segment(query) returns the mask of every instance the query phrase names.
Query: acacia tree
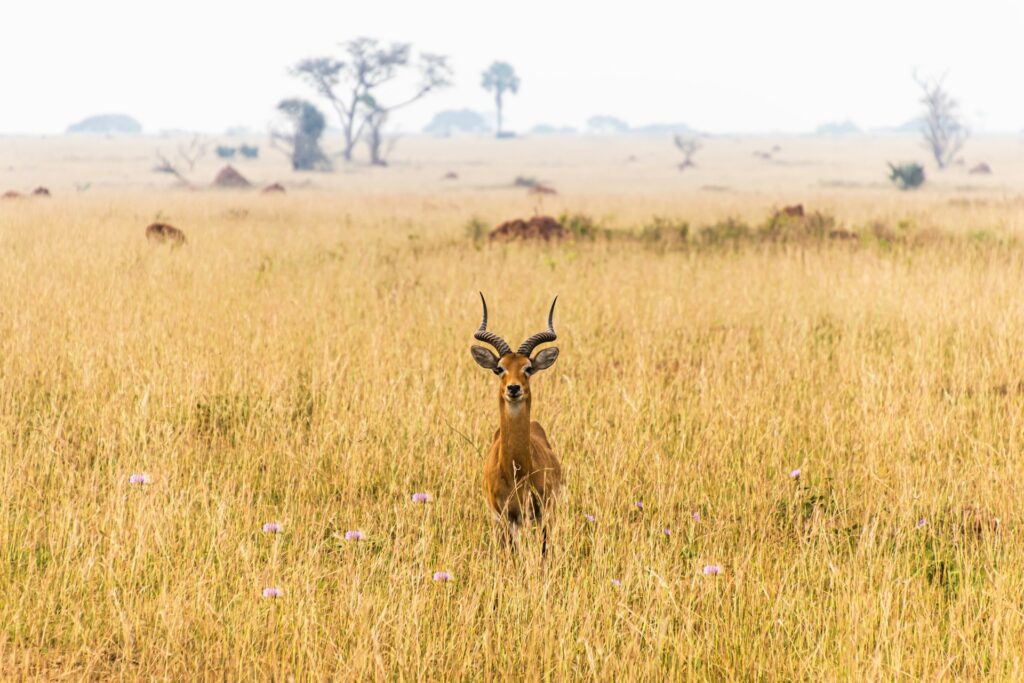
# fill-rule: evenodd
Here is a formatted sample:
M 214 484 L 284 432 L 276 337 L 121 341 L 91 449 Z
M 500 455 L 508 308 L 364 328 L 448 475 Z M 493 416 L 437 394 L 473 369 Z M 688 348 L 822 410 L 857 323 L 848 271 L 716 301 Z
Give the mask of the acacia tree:
M 279 103 L 278 108 L 290 121 L 291 131 L 285 132 L 277 130 L 271 132 L 271 141 L 289 156 L 294 170 L 330 170 L 330 161 L 321 149 L 319 141 L 326 126 L 325 117 L 316 107 L 307 101 L 298 99 L 287 99 Z
M 517 94 L 520 84 L 520 79 L 511 65 L 505 62 L 495 61 L 483 72 L 481 84 L 485 90 L 494 92 L 497 111 L 497 136 L 500 137 L 502 133 L 503 105 L 503 97 L 506 92 L 513 94 Z
M 600 134 L 618 134 L 627 133 L 630 128 L 629 124 L 621 119 L 613 116 L 603 115 L 596 115 L 590 117 L 587 121 L 588 130 Z
M 200 135 L 196 134 L 186 143 L 179 144 L 177 150 L 177 157 L 181 163 L 174 163 L 158 149 L 156 155 L 159 163 L 154 168 L 155 172 L 173 175 L 186 186 L 191 186 L 190 182 L 182 169 L 187 166 L 188 173 L 192 173 L 197 163 L 207 154 L 208 144 Z
M 921 102 L 925 107 L 923 136 L 926 145 L 940 169 L 944 169 L 948 164 L 954 160 L 969 136 L 969 132 L 964 124 L 959 111 L 959 104 L 948 92 L 944 86 L 945 77 L 937 79 L 922 79 L 915 75 L 915 79 L 922 90 Z
M 450 85 L 451 69 L 445 56 L 423 53 L 420 57 L 416 66 L 419 76 L 419 81 L 410 95 L 392 104 L 386 104 L 370 92 L 363 95 L 360 100 L 365 109 L 362 125 L 365 129 L 364 135 L 370 154 L 371 165 L 386 165 L 384 145 L 383 129 L 392 113 L 417 101 L 432 91 Z M 382 84 L 398 75 L 397 67 L 394 73 L 387 79 L 380 82 Z M 408 66 L 407 62 L 396 66 Z
M 373 93 L 379 87 L 395 78 L 402 68 L 409 64 L 411 47 L 409 43 L 394 43 L 385 47 L 374 39 L 362 37 L 343 43 L 345 58 L 321 57 L 303 60 L 292 69 L 292 73 L 311 85 L 317 93 L 326 99 L 336 111 L 341 125 L 344 141 L 342 154 L 346 161 L 351 161 L 354 150 L 367 126 L 386 118 L 374 113 L 368 103 L 376 100 Z
M 683 161 L 678 166 L 679 170 L 685 170 L 686 168 L 696 166 L 695 162 L 692 159 L 694 155 L 701 147 L 699 140 L 694 137 L 685 137 L 678 134 L 674 136 L 674 144 L 684 156 Z
M 208 150 L 208 142 L 196 133 L 187 144 L 179 144 L 178 149 L 178 155 L 187 166 L 190 172 L 194 171 L 196 163 L 206 155 Z

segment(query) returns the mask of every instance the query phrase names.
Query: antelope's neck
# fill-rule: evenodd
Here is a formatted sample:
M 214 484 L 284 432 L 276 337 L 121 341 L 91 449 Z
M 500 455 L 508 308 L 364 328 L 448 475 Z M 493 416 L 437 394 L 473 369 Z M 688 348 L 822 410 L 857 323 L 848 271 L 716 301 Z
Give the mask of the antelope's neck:
M 511 404 L 499 398 L 501 419 L 499 433 L 499 465 L 502 470 L 513 475 L 520 475 L 532 471 L 532 460 L 530 446 L 530 398 L 516 404 Z

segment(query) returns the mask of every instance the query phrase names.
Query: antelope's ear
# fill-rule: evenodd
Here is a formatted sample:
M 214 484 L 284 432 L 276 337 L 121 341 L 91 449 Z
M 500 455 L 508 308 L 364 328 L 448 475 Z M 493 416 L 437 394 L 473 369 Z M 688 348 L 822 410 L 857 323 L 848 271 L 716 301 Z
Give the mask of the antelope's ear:
M 471 347 L 471 354 L 478 365 L 485 369 L 493 371 L 498 365 L 498 357 L 491 351 L 484 347 L 475 345 Z
M 550 368 L 555 362 L 559 354 L 559 349 L 556 347 L 550 347 L 539 351 L 531 361 L 531 367 L 534 372 L 544 370 Z

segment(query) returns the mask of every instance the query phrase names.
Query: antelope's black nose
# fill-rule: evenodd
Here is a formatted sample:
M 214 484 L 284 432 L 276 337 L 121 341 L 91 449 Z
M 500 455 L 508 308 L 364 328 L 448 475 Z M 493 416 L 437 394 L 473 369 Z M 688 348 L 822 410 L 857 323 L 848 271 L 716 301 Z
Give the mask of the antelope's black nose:
M 507 390 L 510 396 L 514 397 L 518 395 L 521 390 L 521 386 L 517 384 L 511 384 L 507 386 Z

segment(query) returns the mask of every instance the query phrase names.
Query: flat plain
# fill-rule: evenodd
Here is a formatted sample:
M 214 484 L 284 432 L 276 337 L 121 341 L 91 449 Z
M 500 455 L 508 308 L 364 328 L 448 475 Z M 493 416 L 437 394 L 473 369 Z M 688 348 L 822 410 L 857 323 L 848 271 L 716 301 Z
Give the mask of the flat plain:
M 916 192 L 900 192 L 886 179 L 886 161 L 925 160 L 918 140 L 902 136 L 707 138 L 693 168 L 680 172 L 671 142 L 663 138 L 399 139 L 390 167 L 341 166 L 332 174 L 296 174 L 271 150 L 235 165 L 257 187 L 233 192 L 208 187 L 221 162 L 208 157 L 195 166 L 190 190 L 151 170 L 157 147 L 173 153 L 175 138 L 0 138 L 0 192 L 48 186 L 53 196 L 0 200 L 0 674 L 4 679 L 521 680 L 823 680 L 1020 679 L 1024 668 L 1024 557 L 1019 500 L 1024 399 L 1024 142 L 1015 136 L 978 137 L 965 149 L 966 165 L 938 171 Z M 497 388 L 468 352 L 480 315 L 478 289 L 491 303 L 491 327 L 514 343 L 542 328 L 549 300 L 558 293 L 559 362 L 534 379 L 534 408 L 567 472 L 549 557 L 541 561 L 539 535 L 527 532 L 514 559 L 495 543 L 481 490 L 482 455 L 497 424 Z M 554 244 L 489 244 L 481 232 L 505 220 L 540 213 L 567 217 L 573 236 Z M 146 243 L 144 228 L 156 219 L 178 226 L 189 239 L 180 249 Z M 775 210 L 800 203 L 815 221 L 771 223 Z M 521 175 L 557 188 L 558 195 L 535 196 L 512 184 Z M 980 160 L 993 167 L 991 176 L 966 172 Z M 260 194 L 271 181 L 284 184 L 285 194 Z

